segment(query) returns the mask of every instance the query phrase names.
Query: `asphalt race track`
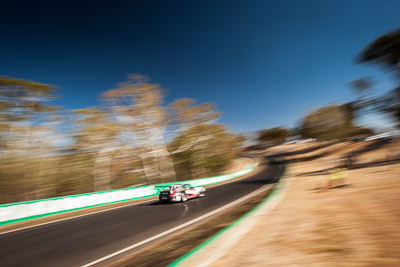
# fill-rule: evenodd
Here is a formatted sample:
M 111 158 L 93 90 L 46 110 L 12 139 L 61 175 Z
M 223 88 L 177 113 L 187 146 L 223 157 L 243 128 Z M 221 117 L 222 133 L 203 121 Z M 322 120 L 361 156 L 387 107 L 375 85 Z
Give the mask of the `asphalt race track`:
M 273 163 L 271 164 L 261 164 L 257 173 L 247 178 L 207 189 L 205 198 L 190 200 L 184 203 L 160 204 L 154 200 L 86 216 L 21 230 L 0 235 L 0 266 L 81 266 L 160 233 L 193 219 L 231 202 L 256 190 L 266 184 L 275 182 L 283 170 L 283 164 Z

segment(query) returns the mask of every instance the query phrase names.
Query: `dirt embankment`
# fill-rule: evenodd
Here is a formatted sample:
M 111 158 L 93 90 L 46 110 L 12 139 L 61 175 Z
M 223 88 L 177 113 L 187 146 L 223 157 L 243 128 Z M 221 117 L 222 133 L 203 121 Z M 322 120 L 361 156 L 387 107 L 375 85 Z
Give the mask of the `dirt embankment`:
M 319 148 L 314 144 L 304 144 L 300 147 L 283 148 L 294 163 L 290 165 L 288 173 L 291 177 L 291 184 L 288 192 L 275 210 L 259 217 L 254 227 L 235 245 L 211 266 L 240 266 L 244 265 L 261 266 L 400 266 L 400 161 L 392 158 L 400 148 L 397 144 L 362 143 L 346 143 L 327 145 Z M 354 161 L 352 166 L 347 172 L 345 180 L 336 180 L 336 188 L 325 189 L 329 175 L 326 170 L 343 164 L 342 160 L 348 153 L 353 153 Z

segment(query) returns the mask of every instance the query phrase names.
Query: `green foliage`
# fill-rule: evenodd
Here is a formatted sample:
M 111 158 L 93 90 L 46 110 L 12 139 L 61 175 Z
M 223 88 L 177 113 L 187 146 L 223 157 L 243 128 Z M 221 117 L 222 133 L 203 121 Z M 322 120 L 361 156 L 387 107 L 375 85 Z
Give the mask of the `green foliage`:
M 231 150 L 244 142 L 243 137 L 229 133 L 223 126 L 209 123 L 221 115 L 214 111 L 211 103 L 195 104 L 195 100 L 187 99 L 177 100 L 167 107 L 163 105 L 164 91 L 158 84 L 150 84 L 147 77 L 140 75 L 130 75 L 127 81 L 119 84 L 117 88 L 106 91 L 101 95 L 103 106 L 69 111 L 63 111 L 47 103 L 55 98 L 55 86 L 0 76 L 0 162 L 0 203 L 14 202 L 121 188 L 138 185 L 177 181 L 174 168 L 178 170 L 180 179 L 197 178 L 217 174 L 227 166 L 234 154 Z M 168 151 L 164 141 L 170 132 L 176 136 Z M 59 147 L 54 145 L 55 138 L 67 143 Z M 170 124 L 176 131 L 168 132 Z
M 356 60 L 360 63 L 371 63 L 385 68 L 395 74 L 398 84 L 400 80 L 400 28 L 388 33 L 378 38 L 368 45 L 360 54 Z M 375 108 L 379 111 L 387 114 L 394 119 L 400 129 L 400 86 L 397 87 L 391 90 L 380 98 L 374 100 Z
M 232 154 L 228 155 L 222 155 L 221 154 L 217 155 L 211 156 L 207 158 L 205 163 L 204 166 L 206 168 L 210 171 L 210 175 L 215 175 L 219 174 L 219 172 L 225 169 L 228 165 L 233 156 Z
M 368 90 L 373 86 L 373 82 L 368 78 L 362 78 L 355 80 L 349 83 L 350 87 L 354 89 L 357 93 L 363 93 Z
M 378 103 L 378 109 L 383 112 L 391 116 L 397 124 L 397 127 L 400 128 L 400 87 L 398 87 L 391 90 L 382 97 L 380 99 Z
M 258 141 L 262 143 L 278 144 L 282 143 L 286 140 L 289 135 L 289 131 L 286 129 L 279 127 L 259 131 Z
M 204 177 L 211 175 L 216 175 L 225 168 L 235 154 L 232 150 L 240 144 L 235 135 L 228 132 L 226 128 L 218 124 L 198 124 L 190 128 L 174 138 L 174 139 L 169 146 L 169 150 L 172 154 L 176 172 L 179 180 L 194 179 Z
M 400 59 L 400 28 L 380 37 L 375 40 L 364 49 L 360 54 L 356 60 L 360 63 L 368 63 L 379 64 L 392 70 L 399 71 Z
M 354 117 L 354 109 L 351 103 L 340 105 L 329 105 L 310 112 L 302 119 L 302 123 L 300 131 L 302 138 L 313 138 L 321 140 L 330 140 L 343 139 L 359 135 L 364 135 L 370 132 L 370 130 L 365 128 L 355 126 L 353 123 Z

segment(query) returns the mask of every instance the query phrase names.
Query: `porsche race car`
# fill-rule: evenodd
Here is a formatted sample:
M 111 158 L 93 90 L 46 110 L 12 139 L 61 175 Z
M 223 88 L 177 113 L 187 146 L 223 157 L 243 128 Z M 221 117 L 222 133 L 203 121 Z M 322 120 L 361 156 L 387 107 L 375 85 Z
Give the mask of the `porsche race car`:
M 174 184 L 167 187 L 162 190 L 159 195 L 159 200 L 161 203 L 168 202 L 184 202 L 191 198 L 204 197 L 206 189 L 203 187 L 194 187 L 187 183 L 183 183 L 181 184 Z

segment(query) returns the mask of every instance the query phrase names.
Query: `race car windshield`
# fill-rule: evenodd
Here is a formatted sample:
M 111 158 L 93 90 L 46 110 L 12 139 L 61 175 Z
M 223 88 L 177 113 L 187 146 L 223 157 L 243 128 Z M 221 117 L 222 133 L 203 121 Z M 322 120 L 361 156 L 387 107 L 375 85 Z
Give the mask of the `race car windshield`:
M 172 191 L 177 189 L 179 187 L 172 185 L 174 186 L 168 186 L 168 187 L 163 190 L 165 191 Z

